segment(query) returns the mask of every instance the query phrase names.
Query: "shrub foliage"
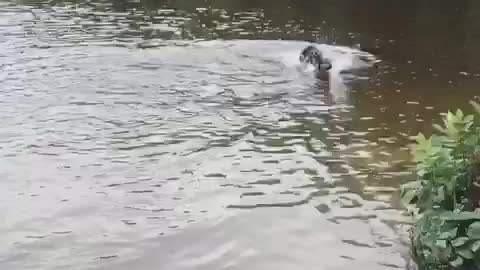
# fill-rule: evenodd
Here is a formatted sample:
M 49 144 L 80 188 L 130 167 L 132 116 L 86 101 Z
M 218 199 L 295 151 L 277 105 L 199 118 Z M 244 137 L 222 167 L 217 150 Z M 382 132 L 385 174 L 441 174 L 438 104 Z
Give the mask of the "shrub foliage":
M 402 200 L 409 209 L 414 213 L 415 221 L 411 234 L 413 256 L 420 270 L 447 269 L 480 269 L 480 212 L 479 208 L 480 190 L 480 105 L 471 101 L 476 113 L 471 115 L 466 115 L 459 109 L 455 113 L 449 112 L 443 116 L 443 125 L 434 125 L 436 133 L 429 138 L 421 134 L 417 135 L 417 141 L 414 155 L 416 163 L 417 180 L 403 185 L 401 191 Z

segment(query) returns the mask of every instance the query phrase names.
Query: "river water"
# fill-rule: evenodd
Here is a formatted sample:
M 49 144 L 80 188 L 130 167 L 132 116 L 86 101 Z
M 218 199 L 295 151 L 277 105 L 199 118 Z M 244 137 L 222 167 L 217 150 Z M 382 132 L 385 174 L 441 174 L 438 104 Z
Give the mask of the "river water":
M 169 269 L 405 269 L 408 264 L 407 230 L 411 219 L 402 211 L 398 201 L 399 184 L 413 178 L 408 145 L 419 131 L 430 132 L 431 121 L 439 119 L 438 113 L 456 107 L 465 108 L 468 100 L 477 98 L 475 88 L 480 78 L 478 46 L 480 42 L 478 34 L 480 4 L 475 1 L 286 1 L 243 1 L 239 0 L 197 1 L 26 1 L 0 1 L 0 158 L 0 235 L 0 269 Z M 298 64 L 298 54 L 311 40 L 320 42 L 319 48 L 334 62 L 329 84 L 316 79 L 311 69 Z

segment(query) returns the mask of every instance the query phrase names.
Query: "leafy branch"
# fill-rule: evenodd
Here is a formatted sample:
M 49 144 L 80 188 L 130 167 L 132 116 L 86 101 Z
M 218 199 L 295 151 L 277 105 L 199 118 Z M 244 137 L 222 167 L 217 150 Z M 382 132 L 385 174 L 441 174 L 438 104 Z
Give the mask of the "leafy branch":
M 411 235 L 413 255 L 420 269 L 465 269 L 469 268 L 480 269 L 480 212 L 477 212 L 480 196 L 480 103 L 470 102 L 477 113 L 473 115 L 466 115 L 459 109 L 455 113 L 449 112 L 443 116 L 443 125 L 433 125 L 437 133 L 427 139 L 422 133 L 417 136 L 414 155 L 416 164 L 417 181 L 403 184 L 401 190 L 402 200 L 409 209 L 413 211 L 416 219 Z

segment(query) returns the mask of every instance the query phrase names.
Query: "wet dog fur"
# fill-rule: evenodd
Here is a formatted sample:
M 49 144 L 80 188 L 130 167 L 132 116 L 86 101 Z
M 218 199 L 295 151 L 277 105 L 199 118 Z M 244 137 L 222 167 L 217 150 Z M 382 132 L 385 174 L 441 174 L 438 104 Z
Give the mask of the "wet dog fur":
M 323 58 L 323 56 L 320 50 L 311 44 L 310 46 L 306 47 L 301 53 L 299 57 L 300 62 L 313 65 L 315 67 L 317 74 L 320 79 L 324 79 L 327 78 L 328 80 L 328 72 L 332 67 L 330 60 Z

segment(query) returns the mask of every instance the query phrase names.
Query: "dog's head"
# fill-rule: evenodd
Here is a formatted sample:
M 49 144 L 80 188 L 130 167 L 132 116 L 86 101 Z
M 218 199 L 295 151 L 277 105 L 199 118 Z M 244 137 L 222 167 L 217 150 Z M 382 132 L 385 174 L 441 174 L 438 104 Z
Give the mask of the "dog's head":
M 314 66 L 320 71 L 326 71 L 331 70 L 332 66 L 329 60 L 324 58 L 323 57 L 321 52 L 315 47 L 310 45 L 303 50 L 300 55 L 300 61 L 306 63 L 312 64 Z

